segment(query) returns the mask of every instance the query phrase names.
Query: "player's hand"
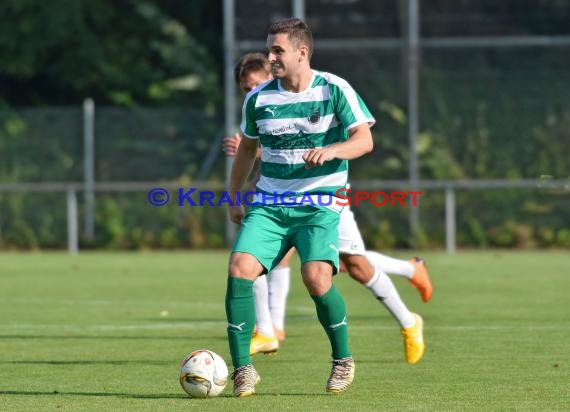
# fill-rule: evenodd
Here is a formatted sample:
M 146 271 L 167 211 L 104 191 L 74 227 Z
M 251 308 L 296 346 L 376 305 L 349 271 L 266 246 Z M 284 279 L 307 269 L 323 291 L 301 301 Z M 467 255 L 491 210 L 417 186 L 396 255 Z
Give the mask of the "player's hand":
M 229 208 L 229 216 L 231 221 L 236 224 L 241 224 L 242 219 L 245 215 L 245 210 L 243 206 L 244 205 L 230 205 Z
M 225 137 L 223 140 L 223 150 L 226 154 L 228 156 L 236 156 L 239 145 L 240 145 L 241 139 L 240 135 L 237 133 L 233 136 L 229 137 Z
M 321 166 L 327 161 L 333 160 L 336 156 L 336 150 L 332 147 L 328 147 L 326 148 L 321 148 L 311 149 L 304 153 L 303 158 L 305 162 L 305 168 L 309 169 L 316 166 Z

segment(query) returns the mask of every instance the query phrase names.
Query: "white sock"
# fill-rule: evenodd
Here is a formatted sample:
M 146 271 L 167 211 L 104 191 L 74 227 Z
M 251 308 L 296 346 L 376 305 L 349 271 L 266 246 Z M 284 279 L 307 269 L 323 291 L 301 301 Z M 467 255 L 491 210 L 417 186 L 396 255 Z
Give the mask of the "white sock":
M 366 256 L 369 261 L 376 269 L 388 274 L 399 275 L 411 279 L 414 273 L 415 267 L 409 262 L 404 260 L 392 258 L 374 251 L 366 251 Z
M 383 272 L 376 269 L 372 278 L 365 286 L 370 289 L 375 296 L 388 310 L 398 322 L 402 328 L 407 328 L 415 324 L 415 319 L 412 314 L 407 308 L 401 299 L 394 285 L 388 276 Z
M 258 332 L 266 336 L 273 337 L 274 333 L 273 327 L 271 321 L 271 316 L 269 306 L 268 291 L 267 276 L 263 275 L 255 279 L 253 286 L 253 293 L 255 305 L 256 325 Z
M 268 273 L 269 305 L 273 324 L 277 329 L 284 330 L 285 315 L 286 309 L 286 302 L 290 285 L 290 268 L 286 266 L 278 266 Z

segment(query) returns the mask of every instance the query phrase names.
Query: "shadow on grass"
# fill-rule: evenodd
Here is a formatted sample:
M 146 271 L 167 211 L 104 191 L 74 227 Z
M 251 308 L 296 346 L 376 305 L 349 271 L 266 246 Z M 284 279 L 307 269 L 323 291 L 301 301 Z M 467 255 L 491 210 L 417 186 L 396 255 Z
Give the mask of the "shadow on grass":
M 180 394 L 146 394 L 124 393 L 102 392 L 70 392 L 48 391 L 15 391 L 9 390 L 7 391 L 0 391 L 0 395 L 27 396 L 81 396 L 104 397 L 130 398 L 139 399 L 189 399 L 188 395 Z
M 189 336 L 135 336 L 123 336 L 101 335 L 73 335 L 68 335 L 0 335 L 0 340 L 4 339 L 8 340 L 9 339 L 23 340 L 28 339 L 57 339 L 55 340 L 64 339 L 74 339 L 97 340 L 170 340 L 190 340 Z M 223 341 L 227 341 L 227 336 L 207 336 L 208 341 L 216 340 Z M 204 340 L 206 340 L 205 336 Z
M 167 365 L 172 364 L 172 361 L 132 360 L 101 360 L 97 361 L 89 360 L 71 360 L 67 361 L 63 360 L 21 360 L 19 361 L 0 361 L 0 364 L 18 364 L 41 365 L 111 365 L 129 365 L 133 364 L 152 365 Z
M 136 399 L 184 399 L 195 402 L 206 401 L 211 401 L 212 398 L 193 398 L 183 394 L 145 394 L 102 392 L 70 392 L 48 391 L 17 391 L 10 390 L 6 391 L 0 391 L 0 395 L 25 396 L 74 396 L 97 397 L 110 397 Z M 335 395 L 316 393 L 311 394 L 307 393 L 256 393 L 254 397 L 275 397 L 290 396 L 305 397 L 309 396 L 324 397 L 330 397 Z M 229 393 L 222 394 L 217 398 L 235 398 Z

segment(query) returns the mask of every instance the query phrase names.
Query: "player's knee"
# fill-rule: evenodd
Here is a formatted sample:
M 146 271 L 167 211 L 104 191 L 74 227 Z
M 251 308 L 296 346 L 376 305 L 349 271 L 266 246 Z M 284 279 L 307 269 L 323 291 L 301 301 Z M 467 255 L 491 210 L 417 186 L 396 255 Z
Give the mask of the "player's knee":
M 332 266 L 330 262 L 318 261 L 312 261 L 304 264 L 302 268 L 302 273 L 303 281 L 309 293 L 314 296 L 321 296 L 329 290 L 332 284 Z
M 259 262 L 251 255 L 243 253 L 233 253 L 230 259 L 228 270 L 228 275 L 231 277 L 254 280 L 262 273 L 263 268 Z

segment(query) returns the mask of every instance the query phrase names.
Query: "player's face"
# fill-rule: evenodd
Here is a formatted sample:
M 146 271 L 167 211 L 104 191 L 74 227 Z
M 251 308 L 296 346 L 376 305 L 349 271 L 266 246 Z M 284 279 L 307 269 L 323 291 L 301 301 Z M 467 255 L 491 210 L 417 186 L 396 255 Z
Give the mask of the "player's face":
M 266 45 L 268 52 L 268 59 L 272 69 L 272 73 L 275 78 L 284 78 L 295 73 L 302 58 L 301 48 L 297 48 L 290 42 L 288 34 L 284 33 L 268 34 Z
M 254 71 L 256 72 L 251 72 L 240 79 L 240 87 L 245 94 L 252 90 L 260 84 L 272 79 L 271 74 L 264 71 Z

